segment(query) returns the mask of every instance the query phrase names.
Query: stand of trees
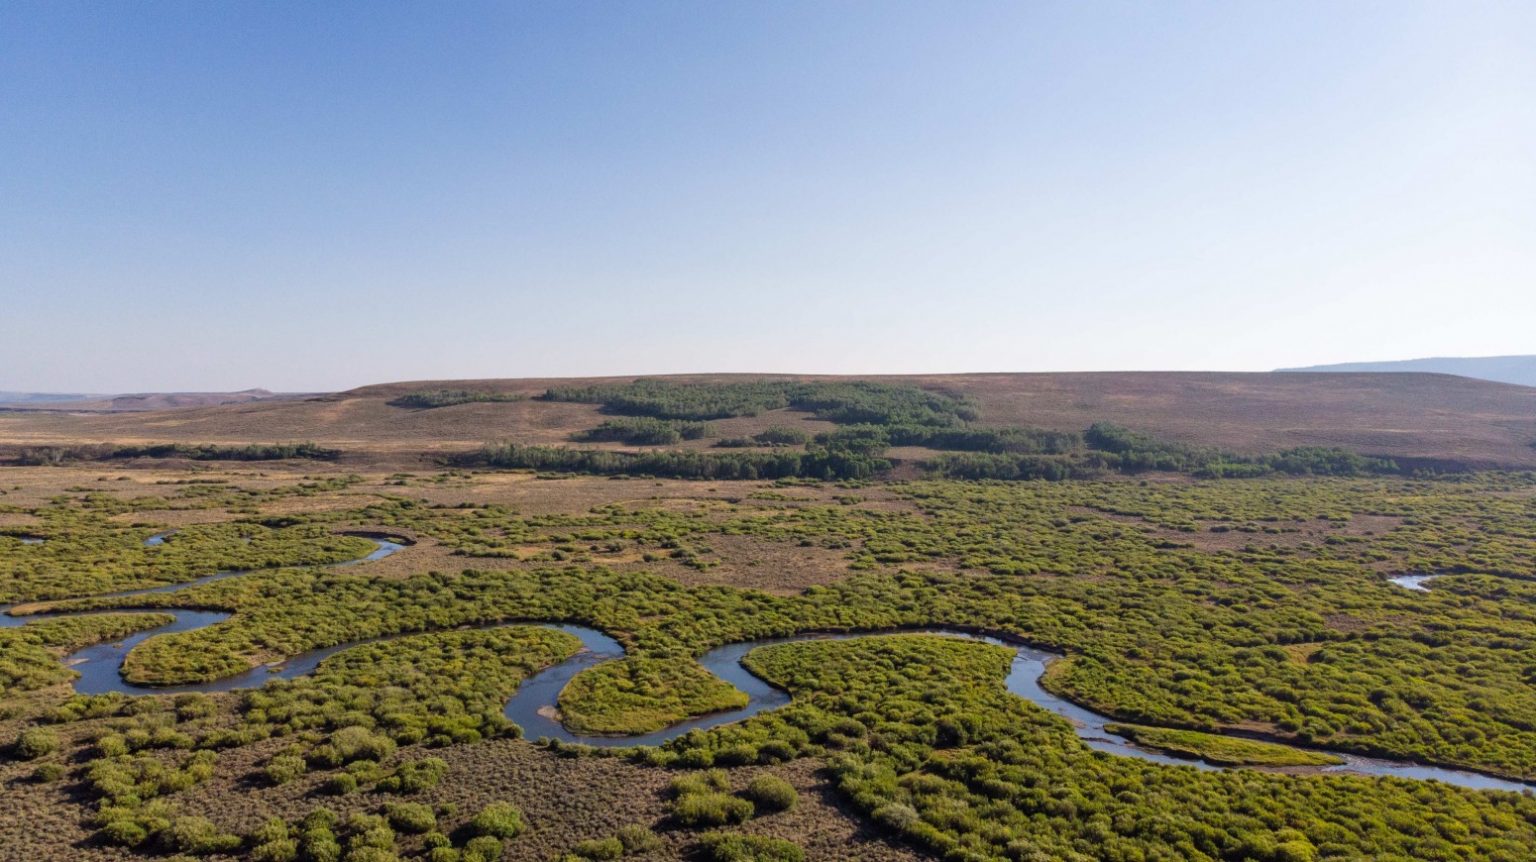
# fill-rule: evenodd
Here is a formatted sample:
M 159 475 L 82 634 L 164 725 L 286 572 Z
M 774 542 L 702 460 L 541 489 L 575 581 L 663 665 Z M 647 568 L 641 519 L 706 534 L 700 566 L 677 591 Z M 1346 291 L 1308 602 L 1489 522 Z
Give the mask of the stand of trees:
M 1080 433 L 1021 427 L 977 427 L 975 406 L 960 398 L 910 385 L 867 382 L 814 382 L 768 381 L 684 384 L 644 379 L 624 384 L 549 389 L 542 399 L 602 404 L 603 411 L 623 415 L 575 437 L 583 441 L 614 440 L 633 444 L 666 445 L 710 435 L 705 420 L 750 415 L 773 409 L 801 410 L 840 427 L 817 435 L 803 453 L 750 453 L 710 455 L 672 453 L 638 456 L 514 446 L 487 446 L 478 459 L 486 465 L 603 473 L 627 473 L 700 478 L 782 478 L 787 477 L 864 478 L 890 467 L 883 455 L 891 446 L 917 446 L 948 452 L 924 465 L 934 474 L 949 478 L 1057 481 L 1098 476 L 1106 473 L 1179 472 L 1202 478 L 1249 478 L 1273 474 L 1336 476 L 1392 475 L 1414 472 L 1392 461 L 1330 448 L 1308 447 L 1252 457 L 1170 442 L 1114 424 L 1097 423 Z M 806 445 L 803 431 L 776 427 L 754 436 L 721 439 L 718 448 Z
M 867 479 L 889 469 L 891 462 L 860 453 L 823 449 L 794 452 L 707 453 L 675 450 L 640 453 L 616 452 L 500 443 L 487 445 L 466 459 L 466 465 L 614 475 L 631 475 L 732 480 L 796 478 L 837 479 Z
M 312 442 L 296 443 L 252 444 L 241 446 L 206 444 L 155 444 L 132 446 L 121 446 L 108 444 L 46 447 L 36 447 L 22 450 L 16 457 L 17 464 L 32 466 L 54 465 L 72 462 L 144 458 L 182 458 L 201 461 L 259 461 L 292 459 L 335 460 L 341 455 L 340 450 L 322 447 Z
M 711 384 L 683 384 L 644 379 L 625 384 L 551 388 L 542 396 L 543 400 L 601 404 L 606 412 L 623 415 L 698 421 L 754 415 L 773 409 L 793 409 L 811 413 L 818 418 L 843 424 L 865 423 L 949 426 L 971 421 L 978 416 L 973 405 L 960 398 L 914 386 L 861 381 L 827 382 L 764 381 Z
M 386 402 L 391 406 L 420 409 L 428 409 L 468 403 L 493 402 L 513 402 L 525 400 L 527 396 L 515 393 L 439 389 L 410 392 Z
M 800 446 L 804 445 L 811 439 L 808 433 L 800 429 L 782 426 L 775 426 L 751 436 L 724 438 L 715 443 L 716 447 L 729 448 Z
M 649 417 L 625 417 L 606 420 L 596 427 L 576 434 L 573 439 L 584 442 L 611 441 L 637 445 L 674 445 L 685 440 L 701 439 L 712 435 L 713 429 L 710 423 L 660 419 Z
M 1022 427 L 940 427 L 906 424 L 884 425 L 860 424 L 847 426 L 817 436 L 817 443 L 830 446 L 844 445 L 864 449 L 892 446 L 920 446 L 932 449 L 1002 453 L 1056 454 L 1070 453 L 1084 448 L 1083 434 Z
M 1133 474 L 1152 471 L 1185 473 L 1202 479 L 1228 479 L 1255 478 L 1277 474 L 1310 476 L 1358 477 L 1376 475 L 1399 475 L 1409 473 L 1390 460 L 1369 458 L 1342 450 L 1306 448 L 1259 456 L 1220 456 L 1209 460 L 1184 458 L 1175 454 L 1152 452 L 1112 453 L 1093 451 L 1062 455 L 1009 455 L 990 453 L 947 453 L 927 463 L 929 472 L 945 478 L 1019 480 L 1039 479 L 1051 481 L 1093 478 L 1116 472 Z

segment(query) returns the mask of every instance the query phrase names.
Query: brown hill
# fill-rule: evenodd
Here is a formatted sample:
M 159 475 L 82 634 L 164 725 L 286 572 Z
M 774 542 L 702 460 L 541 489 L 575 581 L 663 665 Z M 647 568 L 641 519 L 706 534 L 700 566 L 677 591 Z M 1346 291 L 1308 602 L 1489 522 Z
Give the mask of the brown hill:
M 1027 425 L 1062 430 L 1081 429 L 1096 421 L 1110 421 L 1182 442 L 1213 445 L 1249 454 L 1303 445 L 1340 446 L 1366 454 L 1448 461 L 1478 467 L 1536 467 L 1536 389 L 1436 374 L 1117 372 L 869 376 L 947 390 L 976 400 L 986 425 Z M 181 442 L 240 443 L 308 440 L 346 451 L 350 460 L 409 460 L 427 454 L 466 449 L 492 439 L 551 444 L 567 443 L 571 433 L 602 421 L 595 406 L 535 401 L 474 403 L 431 409 L 407 409 L 386 403 L 402 394 L 427 389 L 465 389 L 537 395 L 551 385 L 628 380 L 633 378 L 402 381 L 318 397 L 104 415 L 0 413 L 0 445 L 42 445 L 83 442 Z M 721 434 L 742 434 L 774 424 L 801 423 L 810 430 L 821 425 L 796 412 L 718 422 Z M 760 379 L 769 375 L 681 375 L 668 378 L 679 382 Z M 796 379 L 841 379 L 830 376 L 803 376 Z

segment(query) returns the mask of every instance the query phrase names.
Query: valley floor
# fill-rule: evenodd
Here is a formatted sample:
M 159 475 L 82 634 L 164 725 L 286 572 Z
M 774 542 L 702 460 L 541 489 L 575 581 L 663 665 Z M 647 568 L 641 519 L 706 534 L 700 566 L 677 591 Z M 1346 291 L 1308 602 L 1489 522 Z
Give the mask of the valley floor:
M 815 631 L 953 627 L 989 629 L 1069 656 L 1045 680 L 1051 692 L 1141 728 L 1141 742 L 1283 765 L 1290 755 L 1221 741 L 1232 734 L 1536 781 L 1536 613 L 1536 481 L 1524 474 L 1486 474 L 1452 480 L 1282 478 L 1212 481 L 1149 478 L 1047 483 L 707 481 L 542 476 L 518 471 L 353 472 L 344 465 L 285 462 L 238 465 L 158 462 L 153 466 L 84 465 L 0 470 L 0 602 L 53 613 L 0 631 L 0 777 L 13 816 L 0 819 L 0 859 L 132 859 L 168 853 L 259 859 L 433 860 L 598 858 L 1011 859 L 1523 859 L 1536 841 L 1536 797 L 1419 781 L 1166 765 L 1091 751 L 1060 718 L 1005 691 L 1009 650 L 955 639 L 906 636 L 783 644 L 748 653 L 750 671 L 794 696 L 786 707 L 650 748 L 601 752 L 522 738 L 500 709 L 523 680 L 577 648 L 544 628 L 494 623 L 565 621 L 599 629 L 622 642 L 627 657 L 578 673 L 559 707 L 620 733 L 721 709 L 732 694 L 694 661 L 711 646 Z M 76 695 L 63 655 L 161 624 L 153 613 L 193 608 L 229 615 L 215 625 L 147 638 L 125 654 L 122 675 L 140 685 L 199 685 L 318 648 L 389 638 L 337 652 L 311 673 L 246 691 L 140 697 Z M 337 566 L 371 547 L 359 534 L 398 536 L 405 548 L 374 562 Z M 769 775 L 793 787 L 787 811 L 763 788 Z M 518 809 L 517 828 L 494 827 L 497 803 Z M 1425 590 L 1404 590 L 1393 577 L 1436 574 Z M 103 595 L 161 586 L 169 589 L 114 600 Z M 245 573 L 175 589 L 219 570 Z

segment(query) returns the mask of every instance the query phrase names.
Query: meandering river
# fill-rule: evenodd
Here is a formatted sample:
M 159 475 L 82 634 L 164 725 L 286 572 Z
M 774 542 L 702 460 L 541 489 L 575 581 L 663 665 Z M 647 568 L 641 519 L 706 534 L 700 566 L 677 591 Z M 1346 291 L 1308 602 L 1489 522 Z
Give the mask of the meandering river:
M 558 695 L 571 678 L 588 667 L 625 656 L 623 645 L 604 633 L 584 626 L 534 623 L 569 633 L 580 639 L 583 647 L 577 654 L 526 679 L 508 701 L 503 712 L 531 739 L 542 737 L 602 747 L 627 747 L 659 744 L 695 729 L 709 729 L 789 704 L 791 695 L 749 672 L 740 660 L 759 647 L 817 639 L 838 639 L 903 634 L 930 634 L 1007 646 L 1016 652 L 1004 684 L 1008 691 L 1066 719 L 1083 742 L 1096 751 L 1168 765 L 1183 765 L 1208 770 L 1233 768 L 1165 754 L 1139 746 L 1105 728 L 1115 720 L 1047 692 L 1039 683 L 1048 666 L 1061 656 L 997 637 L 948 629 L 836 634 L 812 634 L 723 645 L 710 650 L 698 658 L 701 665 L 749 696 L 746 707 L 689 719 L 648 734 L 621 737 L 577 735 L 558 720 Z M 200 629 L 229 619 L 229 612 L 134 607 L 129 602 L 110 611 L 11 614 L 12 606 L 0 608 L 0 628 L 19 626 L 30 620 L 108 612 L 140 611 L 172 616 L 173 622 L 114 642 L 85 647 L 66 656 L 63 661 L 81 674 L 74 688 L 83 695 L 117 692 L 131 695 L 226 691 L 257 687 L 272 679 L 288 679 L 309 674 L 327 658 L 367 640 L 309 651 L 280 662 L 207 683 L 160 687 L 135 685 L 121 678 L 121 668 L 128 651 L 152 636 Z M 1343 760 L 1339 765 L 1285 770 L 1289 772 L 1344 773 L 1437 781 L 1478 790 L 1530 791 L 1536 785 L 1462 770 L 1330 752 Z M 130 600 L 137 596 L 172 592 L 246 573 L 222 572 L 179 584 L 107 594 L 97 597 Z M 378 547 L 367 556 L 335 565 L 344 566 L 379 559 L 402 549 L 403 544 L 371 534 Z M 161 544 L 170 532 L 153 535 L 145 544 Z M 1424 589 L 1416 584 L 1399 584 L 1411 589 Z

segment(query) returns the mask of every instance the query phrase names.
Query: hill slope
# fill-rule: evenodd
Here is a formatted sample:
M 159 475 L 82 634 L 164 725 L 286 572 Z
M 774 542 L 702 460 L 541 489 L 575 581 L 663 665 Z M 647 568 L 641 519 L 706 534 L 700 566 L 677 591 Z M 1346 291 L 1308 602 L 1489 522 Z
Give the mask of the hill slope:
M 1395 361 L 1347 363 L 1284 369 L 1278 369 L 1283 372 L 1415 372 L 1449 374 L 1484 380 L 1527 386 L 1536 386 L 1536 355 L 1488 357 L 1440 357 Z
M 1472 466 L 1536 468 L 1536 389 L 1443 375 L 1339 373 L 1150 373 L 1146 372 L 931 375 L 845 378 L 905 382 L 964 395 L 979 405 L 981 425 L 1080 430 L 1097 421 L 1113 422 L 1181 442 L 1213 445 L 1242 453 L 1264 453 L 1297 446 L 1338 446 L 1365 454 L 1445 460 Z M 601 382 L 596 379 L 509 379 L 384 384 L 321 397 L 142 412 L 91 415 L 0 413 L 0 444 L 13 446 L 89 442 L 263 443 L 308 440 L 345 452 L 356 463 L 419 463 L 423 456 L 470 449 L 488 440 L 570 445 L 572 434 L 604 420 L 596 405 L 533 400 L 470 403 L 427 410 L 393 406 L 388 402 L 407 392 L 445 388 L 540 395 L 548 386 Z M 773 425 L 793 424 L 813 432 L 825 426 L 803 413 L 777 412 L 716 422 L 721 436 L 748 434 Z M 678 382 L 752 379 L 753 375 L 694 375 L 669 378 Z M 702 440 L 683 443 L 690 448 L 710 445 Z

